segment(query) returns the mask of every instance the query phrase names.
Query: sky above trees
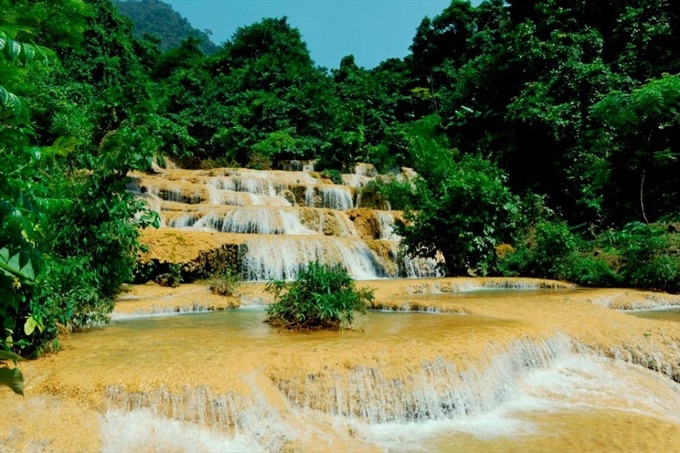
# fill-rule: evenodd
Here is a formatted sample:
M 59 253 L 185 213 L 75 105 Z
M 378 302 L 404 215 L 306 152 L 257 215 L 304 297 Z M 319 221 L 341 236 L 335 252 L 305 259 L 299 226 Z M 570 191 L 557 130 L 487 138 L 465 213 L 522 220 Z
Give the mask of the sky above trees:
M 425 16 L 434 17 L 450 4 L 450 0 L 163 0 L 190 21 L 195 28 L 212 30 L 212 40 L 218 45 L 230 39 L 238 27 L 247 26 L 266 17 L 288 17 L 288 23 L 299 29 L 316 64 L 328 68 L 337 68 L 343 56 L 353 54 L 358 65 L 370 69 L 386 59 L 394 57 L 400 58 L 406 55 L 418 25 Z M 472 4 L 480 3 L 476 0 Z

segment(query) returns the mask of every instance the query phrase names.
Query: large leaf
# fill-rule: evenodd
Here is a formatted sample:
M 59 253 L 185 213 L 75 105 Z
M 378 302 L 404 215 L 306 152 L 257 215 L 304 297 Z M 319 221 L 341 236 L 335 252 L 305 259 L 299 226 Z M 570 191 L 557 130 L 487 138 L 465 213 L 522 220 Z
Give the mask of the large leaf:
M 23 383 L 23 376 L 19 368 L 12 368 L 0 367 L 0 386 L 6 386 L 16 393 L 23 396 L 24 394 Z
M 21 52 L 22 48 L 22 43 L 21 43 L 10 38 L 7 41 L 4 51 L 7 59 L 11 62 L 14 62 L 19 56 Z
M 44 327 L 41 321 L 36 319 L 32 316 L 28 317 L 24 325 L 24 331 L 26 335 L 30 336 L 34 332 L 36 328 L 41 332 L 43 331 Z
M 1 272 L 8 276 L 19 278 L 26 281 L 34 281 L 36 276 L 33 264 L 33 260 L 30 253 L 22 253 L 22 252 L 11 255 L 9 249 L 5 248 L 0 249 L 0 272 Z
M 0 362 L 4 361 L 9 360 L 13 361 L 15 363 L 19 361 L 23 361 L 25 359 L 20 356 L 10 351 L 2 350 L 0 350 Z
M 18 97 L 12 93 L 8 91 L 0 84 L 0 109 L 6 109 L 11 110 L 14 115 L 19 115 L 23 108 L 22 104 Z
M 23 59 L 26 64 L 30 64 L 34 59 L 36 54 L 36 48 L 34 45 L 30 44 L 24 44 L 23 47 Z
M 0 58 L 4 59 L 9 62 L 18 62 L 22 64 L 29 64 L 34 61 L 36 57 L 40 57 L 43 62 L 46 63 L 55 58 L 55 53 L 51 49 L 35 44 L 24 43 L 11 38 L 10 33 L 0 30 Z M 27 30 L 21 30 L 25 32 Z

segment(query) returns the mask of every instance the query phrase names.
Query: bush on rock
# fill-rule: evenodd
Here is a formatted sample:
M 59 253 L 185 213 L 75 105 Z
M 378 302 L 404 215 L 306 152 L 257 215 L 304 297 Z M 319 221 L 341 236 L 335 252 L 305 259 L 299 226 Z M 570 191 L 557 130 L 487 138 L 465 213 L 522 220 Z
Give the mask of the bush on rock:
M 288 282 L 276 280 L 267 284 L 265 290 L 275 295 L 275 303 L 268 307 L 265 321 L 273 325 L 293 330 L 348 327 L 352 324 L 355 312 L 366 313 L 368 303 L 373 300 L 373 291 L 369 289 L 357 289 L 351 276 L 343 268 L 314 262 L 301 270 L 296 281 Z

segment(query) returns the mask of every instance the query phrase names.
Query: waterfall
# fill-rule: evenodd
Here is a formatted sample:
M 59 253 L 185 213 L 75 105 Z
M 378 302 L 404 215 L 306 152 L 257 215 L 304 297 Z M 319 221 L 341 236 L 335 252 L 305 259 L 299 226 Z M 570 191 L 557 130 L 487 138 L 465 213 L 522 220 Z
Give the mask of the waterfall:
M 357 240 L 343 239 L 330 237 L 326 238 L 309 236 L 297 238 L 281 238 L 275 241 L 266 237 L 247 240 L 245 247 L 246 252 L 241 256 L 241 273 L 244 279 L 253 281 L 284 280 L 294 279 L 303 265 L 315 261 L 330 265 L 339 265 L 349 272 L 356 279 L 373 279 L 386 276 L 385 271 L 379 264 L 375 256 L 363 241 Z
M 375 170 L 371 165 L 357 165 L 353 174 L 342 175 L 344 184 L 323 184 L 319 174 L 306 171 L 262 171 L 246 169 L 182 170 L 169 170 L 159 175 L 134 174 L 135 184 L 131 184 L 130 190 L 146 190 L 150 198 L 160 200 L 157 207 L 163 226 L 183 230 L 210 232 L 214 244 L 230 243 L 238 246 L 247 242 L 239 265 L 246 279 L 263 281 L 273 278 L 291 279 L 297 275 L 298 269 L 313 260 L 343 266 L 357 279 L 367 279 L 402 276 L 415 277 L 437 276 L 437 261 L 403 256 L 398 251 L 397 243 L 401 238 L 393 232 L 394 214 L 389 211 L 376 211 L 358 216 L 346 212 L 357 207 L 358 189 L 377 177 Z M 189 264 L 199 260 L 195 247 L 177 247 L 171 244 L 180 231 L 157 241 L 153 247 L 158 250 L 167 245 L 172 248 L 172 253 L 160 253 L 163 257 L 172 256 L 180 265 Z M 258 235 L 252 238 L 215 236 L 223 233 L 233 235 Z M 275 240 L 265 239 L 267 235 L 279 237 Z M 153 251 L 144 258 L 154 259 Z M 340 238 L 353 239 L 344 242 Z
M 403 272 L 407 278 L 414 278 L 437 277 L 442 276 L 441 272 L 439 269 L 439 263 L 436 259 L 430 258 L 414 257 L 407 254 L 401 254 L 401 263 L 403 266 Z M 398 248 L 397 244 L 394 248 Z
M 174 228 L 188 228 L 193 227 L 196 223 L 199 217 L 196 213 L 189 214 L 183 214 L 176 217 L 166 222 L 168 226 Z
M 680 385 L 665 374 L 609 357 L 620 342 L 641 353 L 675 367 L 677 346 L 673 341 L 674 326 L 625 316 L 588 301 L 600 290 L 585 290 L 529 298 L 506 291 L 500 299 L 470 300 L 465 306 L 488 314 L 368 312 L 357 330 L 297 332 L 278 331 L 262 321 L 265 315 L 263 307 L 179 316 L 135 317 L 116 316 L 110 327 L 71 337 L 59 355 L 21 365 L 32 380 L 25 399 L 17 400 L 14 395 L 0 395 L 4 416 L 0 423 L 0 443 L 7 451 L 27 451 L 47 445 L 54 451 L 329 451 L 595 451 L 606 449 L 645 451 L 674 451 L 679 425 Z M 141 293 L 164 299 L 153 285 L 140 285 Z M 400 294 L 415 282 L 388 282 Z M 194 289 L 185 288 L 181 298 L 198 300 Z M 453 297 L 437 303 L 459 305 L 462 299 Z M 652 341 L 643 334 L 651 331 L 656 338 Z
M 339 210 L 345 210 L 353 208 L 354 206 L 350 189 L 346 186 L 324 185 L 320 185 L 318 189 L 321 197 L 322 207 Z
M 194 223 L 193 226 L 197 228 L 209 228 L 216 231 L 245 234 L 288 234 L 293 235 L 312 234 L 313 232 L 302 225 L 296 212 L 280 209 L 274 209 L 267 207 L 249 207 L 247 208 L 238 208 L 222 213 L 210 213 Z
M 329 369 L 325 374 L 303 375 L 296 378 L 271 380 L 256 374 L 244 376 L 239 387 L 246 387 L 240 391 L 216 392 L 205 386 L 185 387 L 173 390 L 163 387 L 148 391 L 130 391 L 116 385 L 107 386 L 106 393 L 109 409 L 105 421 L 105 436 L 110 444 L 126 445 L 131 438 L 138 443 L 153 439 L 155 445 L 173 436 L 172 430 L 160 429 L 162 419 L 178 430 L 174 435 L 186 435 L 191 426 L 207 428 L 200 437 L 220 442 L 252 443 L 277 450 L 296 430 L 296 416 L 307 420 L 311 416 L 319 422 L 326 417 L 336 417 L 334 423 L 352 423 L 362 431 L 388 423 L 409 423 L 442 420 L 459 420 L 490 412 L 508 401 L 525 395 L 523 384 L 533 373 L 554 368 L 555 364 L 571 356 L 572 343 L 565 337 L 559 336 L 542 341 L 519 340 L 502 351 L 491 348 L 483 361 L 461 370 L 443 356 L 423 361 L 410 372 L 399 377 L 388 377 L 380 367 L 356 364 L 349 369 Z M 157 419 L 158 428 L 138 434 L 135 425 L 152 426 Z M 116 425 L 126 426 L 128 430 L 117 429 L 108 433 Z M 157 430 L 165 434 L 159 439 L 154 439 Z
M 567 355 L 571 349 L 571 342 L 562 336 L 544 341 L 518 341 L 505 352 L 490 348 L 486 365 L 460 370 L 448 360 L 440 356 L 432 360 L 422 362 L 419 367 L 400 377 L 386 376 L 382 368 L 370 366 L 356 366 L 347 373 L 331 372 L 325 375 L 280 381 L 279 387 L 295 406 L 318 410 L 345 417 L 357 418 L 370 423 L 403 422 L 457 418 L 485 412 L 491 410 L 521 391 L 520 384 L 530 371 L 548 368 L 557 358 Z
M 395 219 L 393 213 L 384 211 L 377 211 L 376 214 L 378 219 L 380 230 L 380 239 L 391 241 L 397 241 L 397 242 L 401 240 L 401 236 L 400 236 L 394 232 L 394 225 Z

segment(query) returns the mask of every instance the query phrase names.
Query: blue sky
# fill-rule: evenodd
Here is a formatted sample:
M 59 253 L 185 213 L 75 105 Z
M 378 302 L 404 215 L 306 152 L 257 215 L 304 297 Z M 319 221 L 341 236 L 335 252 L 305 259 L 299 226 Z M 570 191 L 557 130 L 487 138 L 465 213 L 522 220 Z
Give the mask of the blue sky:
M 210 29 L 213 33 L 211 38 L 218 45 L 231 38 L 237 28 L 254 23 L 265 17 L 278 17 L 287 16 L 289 24 L 299 29 L 315 63 L 328 68 L 337 68 L 342 57 L 353 53 L 357 64 L 366 68 L 371 68 L 388 58 L 406 56 L 417 26 L 425 16 L 435 17 L 450 4 L 450 0 L 162 0 L 171 5 L 197 29 Z

